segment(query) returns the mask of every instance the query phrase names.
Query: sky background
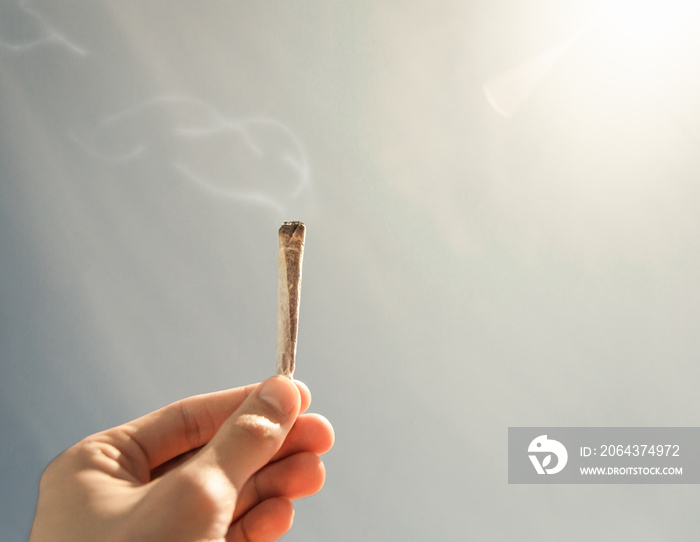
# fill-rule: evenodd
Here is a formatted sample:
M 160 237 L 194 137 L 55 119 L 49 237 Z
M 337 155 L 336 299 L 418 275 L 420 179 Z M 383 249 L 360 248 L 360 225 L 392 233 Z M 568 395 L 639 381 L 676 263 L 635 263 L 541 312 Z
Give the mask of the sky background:
M 300 503 L 288 541 L 420 540 L 697 540 L 698 487 L 677 485 L 507 485 L 507 427 L 512 426 L 698 426 L 700 199 L 700 17 L 691 2 L 534 0 L 264 2 L 131 0 L 0 1 L 0 508 L 0 540 L 25 540 L 31 523 L 39 476 L 50 459 L 83 437 L 142 415 L 183 397 L 263 380 L 275 371 L 277 230 L 282 220 L 303 220 L 307 229 L 296 376 L 313 390 L 313 409 L 327 416 L 336 428 L 336 447 L 325 457 L 328 478 L 323 492 Z

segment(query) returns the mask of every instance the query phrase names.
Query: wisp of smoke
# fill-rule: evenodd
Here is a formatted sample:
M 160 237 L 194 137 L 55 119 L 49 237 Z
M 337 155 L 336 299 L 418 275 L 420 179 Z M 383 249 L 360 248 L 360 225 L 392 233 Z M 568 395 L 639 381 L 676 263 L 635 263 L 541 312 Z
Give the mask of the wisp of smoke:
M 169 95 L 146 100 L 102 119 L 93 133 L 88 138 L 69 133 L 69 138 L 91 157 L 114 164 L 131 163 L 147 155 L 149 151 L 168 168 L 210 195 L 265 206 L 284 215 L 285 209 L 284 201 L 292 201 L 310 186 L 310 174 L 307 156 L 303 146 L 293 131 L 279 121 L 268 118 L 228 118 L 212 105 L 197 99 Z M 232 184 L 231 179 L 243 169 L 244 173 Z M 246 168 L 238 162 L 245 162 Z
M 42 46 L 55 45 L 63 47 L 73 54 L 80 56 L 84 56 L 88 55 L 88 51 L 78 46 L 61 33 L 54 27 L 35 9 L 28 6 L 26 0 L 21 0 L 17 7 L 29 17 L 35 20 L 42 33 L 39 37 L 27 41 L 15 43 L 6 41 L 0 35 L 0 48 L 4 49 L 13 53 L 21 53 L 38 48 Z

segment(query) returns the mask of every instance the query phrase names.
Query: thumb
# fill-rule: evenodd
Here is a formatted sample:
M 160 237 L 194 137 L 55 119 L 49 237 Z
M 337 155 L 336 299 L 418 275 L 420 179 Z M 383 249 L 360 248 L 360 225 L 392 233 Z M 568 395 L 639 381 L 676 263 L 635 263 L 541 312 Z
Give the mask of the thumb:
M 210 449 L 201 455 L 203 459 L 215 462 L 217 467 L 224 471 L 238 492 L 252 475 L 270 460 L 280 448 L 298 416 L 301 403 L 300 393 L 296 385 L 286 377 L 276 376 L 268 379 L 260 384 L 225 422 L 206 447 Z

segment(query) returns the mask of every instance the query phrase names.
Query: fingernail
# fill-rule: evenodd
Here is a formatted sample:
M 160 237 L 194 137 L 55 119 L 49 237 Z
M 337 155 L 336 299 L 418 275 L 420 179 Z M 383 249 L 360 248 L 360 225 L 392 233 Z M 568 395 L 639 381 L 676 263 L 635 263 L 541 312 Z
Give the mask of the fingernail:
M 298 399 L 299 393 L 294 384 L 288 378 L 276 376 L 265 381 L 258 394 L 260 399 L 270 404 L 286 415 L 290 415 L 296 407 Z

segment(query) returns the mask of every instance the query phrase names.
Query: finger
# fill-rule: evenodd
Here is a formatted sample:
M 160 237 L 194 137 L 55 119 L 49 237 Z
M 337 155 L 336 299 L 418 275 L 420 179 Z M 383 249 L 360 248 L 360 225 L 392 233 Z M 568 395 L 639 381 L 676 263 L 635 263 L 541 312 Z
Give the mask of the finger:
M 299 417 L 292 428 L 279 451 L 273 456 L 272 461 L 276 461 L 294 454 L 302 452 L 310 452 L 317 455 L 321 455 L 329 451 L 333 445 L 335 437 L 333 429 L 329 421 L 324 417 L 318 414 L 313 413 L 311 414 L 304 414 Z
M 181 454 L 198 447 L 210 440 L 221 425 L 235 409 L 239 407 L 250 393 L 256 388 L 257 384 L 186 398 L 125 424 L 121 427 L 133 440 L 137 442 L 148 460 L 150 470 Z
M 292 380 L 299 390 L 301 397 L 301 401 L 300 414 L 306 412 L 306 411 L 310 405 L 312 398 L 310 390 L 304 382 L 294 379 L 296 380 Z
M 294 454 L 304 452 L 309 452 L 320 456 L 330 450 L 334 442 L 334 433 L 332 427 L 326 418 L 318 414 L 302 414 L 296 421 L 280 449 L 270 461 L 274 462 Z M 186 461 L 202 448 L 197 448 L 179 455 L 156 467 L 151 471 L 150 480 L 155 479 L 172 470 Z
M 226 542 L 271 542 L 276 541 L 289 531 L 293 523 L 294 511 L 293 506 L 289 500 L 282 498 L 274 498 L 262 502 L 237 521 L 232 524 L 226 537 Z
M 267 380 L 254 390 L 237 410 L 230 416 L 211 440 L 192 461 L 201 462 L 203 467 L 214 466 L 223 471 L 239 492 L 250 476 L 270 461 L 280 448 L 297 418 L 301 404 L 301 399 L 298 387 L 285 377 L 275 376 Z
M 267 466 L 253 475 L 245 485 L 239 495 L 233 517 L 234 521 L 265 500 L 275 497 L 283 497 L 292 501 L 313 495 L 323 487 L 326 475 L 323 463 L 317 455 L 310 453 L 299 453 Z
M 230 416 L 260 384 L 252 384 L 247 386 L 201 395 L 193 396 L 174 403 L 119 427 L 115 430 L 125 432 L 129 438 L 138 444 L 138 448 L 145 454 L 148 464 L 148 469 L 151 470 L 180 455 L 202 446 L 211 440 L 221 426 Z M 301 411 L 307 409 L 311 400 L 311 395 L 307 387 L 299 381 L 295 381 L 301 397 Z

